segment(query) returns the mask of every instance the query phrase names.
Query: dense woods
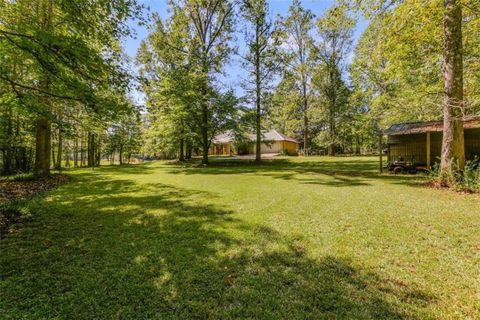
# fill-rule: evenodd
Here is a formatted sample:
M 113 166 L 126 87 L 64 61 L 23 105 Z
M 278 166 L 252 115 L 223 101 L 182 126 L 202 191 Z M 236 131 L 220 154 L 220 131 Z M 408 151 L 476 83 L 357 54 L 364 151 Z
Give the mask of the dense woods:
M 1 66 L 0 77 L 1 131 L 0 139 L 3 173 L 33 170 L 36 175 L 48 175 L 52 166 L 59 170 L 62 166 L 98 166 L 105 151 L 124 147 L 111 135 L 120 135 L 120 131 L 112 129 L 115 124 L 131 123 L 138 112 L 127 96 L 131 78 L 125 64 L 125 58 L 118 42 L 131 34 L 132 30 L 125 24 L 128 19 L 140 18 L 143 8 L 134 1 L 102 1 L 20 0 L 18 1 L 1 1 L 0 44 Z
M 271 16 L 268 0 L 185 0 L 168 2 L 169 14 L 147 16 L 147 9 L 135 1 L 117 0 L 111 1 L 19 0 L 0 2 L 0 158 L 3 174 L 32 171 L 37 175 L 48 175 L 51 168 L 97 166 L 103 161 L 126 163 L 141 155 L 184 160 L 196 155 L 208 164 L 208 151 L 215 135 L 231 129 L 240 143 L 249 134 L 255 133 L 257 144 L 256 161 L 260 160 L 260 144 L 263 130 L 276 129 L 301 141 L 301 154 L 369 153 L 378 149 L 378 133 L 394 122 L 444 119 L 445 132 L 442 155 L 442 170 L 464 166 L 462 116 L 480 114 L 480 3 L 474 0 L 390 1 L 372 0 L 338 1 L 318 16 L 304 7 L 300 0 L 293 0 L 285 16 Z M 137 80 L 120 43 L 134 34 L 130 21 L 149 25 L 149 34 L 142 42 L 134 60 L 140 73 Z M 236 58 L 242 71 L 237 89 L 226 85 L 224 80 Z M 145 109 L 141 109 L 131 97 L 136 82 L 145 96 Z M 359 19 L 367 19 L 368 25 L 360 37 L 353 37 Z

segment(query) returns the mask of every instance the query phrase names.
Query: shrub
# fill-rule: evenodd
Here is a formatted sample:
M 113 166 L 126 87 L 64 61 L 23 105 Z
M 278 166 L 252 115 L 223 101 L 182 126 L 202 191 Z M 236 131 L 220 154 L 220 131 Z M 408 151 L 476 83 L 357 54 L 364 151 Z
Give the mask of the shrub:
M 480 161 L 477 157 L 472 161 L 467 161 L 466 165 L 464 170 L 457 170 L 455 163 L 451 165 L 449 170 L 445 172 L 441 173 L 440 167 L 437 162 L 430 173 L 431 182 L 442 187 L 446 187 L 461 191 L 476 192 L 480 192 Z

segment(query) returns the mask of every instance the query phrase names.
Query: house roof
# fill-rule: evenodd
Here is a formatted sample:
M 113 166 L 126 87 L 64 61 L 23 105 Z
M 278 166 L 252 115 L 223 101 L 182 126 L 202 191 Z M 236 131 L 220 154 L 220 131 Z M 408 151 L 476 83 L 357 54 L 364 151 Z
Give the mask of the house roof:
M 221 144 L 228 143 L 233 141 L 235 137 L 234 132 L 231 130 L 227 130 L 226 132 L 219 134 L 214 137 L 212 142 L 215 144 Z
M 270 130 L 270 131 L 262 133 L 262 141 L 288 141 L 298 143 L 297 139 L 292 138 L 280 133 L 276 130 Z M 213 142 L 215 144 L 231 143 L 234 140 L 235 136 L 234 132 L 231 129 L 225 132 L 214 137 Z M 252 133 L 249 137 L 251 141 L 256 141 L 256 135 Z
M 273 130 L 266 132 L 262 133 L 262 140 L 265 141 L 288 141 L 296 143 L 299 143 L 296 139 L 289 137 L 277 131 L 278 130 L 273 129 Z M 252 141 L 256 141 L 256 135 L 252 133 L 251 138 Z
M 389 127 L 385 132 L 388 135 L 404 135 L 421 133 L 432 132 L 439 132 L 443 131 L 443 121 L 432 121 L 428 122 L 413 122 L 394 124 Z M 480 116 L 472 116 L 470 117 L 464 118 L 464 129 L 480 128 Z

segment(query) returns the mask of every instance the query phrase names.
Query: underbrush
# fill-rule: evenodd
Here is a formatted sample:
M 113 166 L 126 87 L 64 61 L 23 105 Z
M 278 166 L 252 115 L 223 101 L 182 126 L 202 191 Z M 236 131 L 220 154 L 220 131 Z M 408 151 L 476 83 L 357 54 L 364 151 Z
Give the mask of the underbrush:
M 32 216 L 31 208 L 31 204 L 34 203 L 39 196 L 45 192 L 58 187 L 68 182 L 70 178 L 66 175 L 60 174 L 56 174 L 45 177 L 39 178 L 29 173 L 12 176 L 4 177 L 0 180 L 0 232 L 2 237 L 9 232 L 12 226 L 27 219 Z
M 34 200 L 21 199 L 23 200 L 11 201 L 0 204 L 0 237 L 4 236 L 8 233 L 10 226 L 21 221 L 29 219 L 32 215 L 30 205 Z
M 451 165 L 449 170 L 442 173 L 438 164 L 435 165 L 430 173 L 430 182 L 433 186 L 443 188 L 450 188 L 456 191 L 475 193 L 480 193 L 480 159 L 476 158 L 472 161 L 467 161 L 464 170 L 458 170 L 455 164 Z

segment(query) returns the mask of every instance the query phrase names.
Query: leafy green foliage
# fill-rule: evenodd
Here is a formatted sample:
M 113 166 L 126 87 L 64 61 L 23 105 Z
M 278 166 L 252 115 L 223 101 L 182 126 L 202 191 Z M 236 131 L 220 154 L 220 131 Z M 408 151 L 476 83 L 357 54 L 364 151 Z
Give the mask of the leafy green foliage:
M 309 118 L 313 93 L 312 82 L 312 75 L 316 62 L 316 60 L 313 54 L 314 40 L 311 34 L 313 27 L 314 14 L 302 6 L 299 0 L 294 0 L 290 6 L 288 16 L 277 19 L 276 33 L 277 41 L 281 43 L 278 57 L 283 65 L 284 75 L 293 86 L 294 92 L 290 93 L 299 97 L 295 104 L 297 110 L 294 114 L 299 116 L 296 121 L 302 124 L 301 128 L 303 145 L 304 149 L 308 154 L 309 142 Z M 286 108 L 293 106 L 287 103 Z
M 0 146 L 4 172 L 31 170 L 31 163 L 35 157 L 35 172 L 47 175 L 52 161 L 56 167 L 61 165 L 62 153 L 66 152 L 67 164 L 72 151 L 75 155 L 80 152 L 72 147 L 78 139 L 82 140 L 86 132 L 99 136 L 104 134 L 111 121 L 129 112 L 131 106 L 123 102 L 127 93 L 131 78 L 126 67 L 126 60 L 120 46 L 122 38 L 133 35 L 133 30 L 128 24 L 128 20 L 143 20 L 142 13 L 143 7 L 135 0 L 81 0 L 77 1 L 57 0 L 20 0 L 0 2 L 0 55 L 2 62 L 0 66 L 0 106 L 6 106 L 6 118 L 1 123 Z M 14 159 L 17 163 L 20 156 L 25 164 L 13 166 Z M 52 136 L 59 149 L 51 150 Z
M 373 115 L 385 125 L 395 122 L 418 120 L 436 120 L 442 117 L 443 87 L 442 62 L 443 38 L 443 2 L 438 0 L 425 2 L 411 0 L 400 2 L 396 5 L 374 16 L 356 48 L 354 61 L 351 67 L 352 76 L 357 88 L 367 103 L 371 105 Z M 465 102 L 464 115 L 476 114 L 480 111 L 478 87 L 480 83 L 478 65 L 478 56 L 480 44 L 479 24 L 480 18 L 478 1 L 467 1 L 463 4 L 464 64 Z
M 157 17 L 155 21 L 155 29 L 143 43 L 138 53 L 137 58 L 144 80 L 143 86 L 147 96 L 147 106 L 150 113 L 149 139 L 156 152 L 166 155 L 178 154 L 179 159 L 183 160 L 185 146 L 203 150 L 204 162 L 208 162 L 208 150 L 214 135 L 232 127 L 238 115 L 236 109 L 238 102 L 231 91 L 226 91 L 215 83 L 215 76 L 218 75 L 232 50 L 229 43 L 232 34 L 233 16 L 233 4 L 228 1 L 210 0 L 212 1 L 184 1 L 169 4 L 173 13 L 171 17 L 165 21 Z
M 467 161 L 464 170 L 458 170 L 453 163 L 450 167 L 453 169 L 442 172 L 438 163 L 435 164 L 430 174 L 431 184 L 436 187 L 449 188 L 462 192 L 475 192 L 480 193 L 480 161 L 478 157 L 473 160 Z

